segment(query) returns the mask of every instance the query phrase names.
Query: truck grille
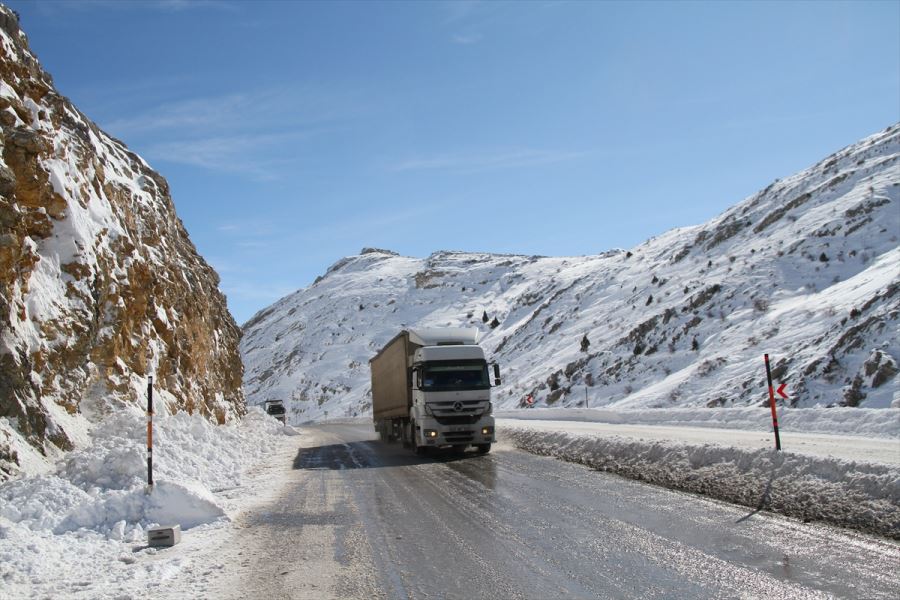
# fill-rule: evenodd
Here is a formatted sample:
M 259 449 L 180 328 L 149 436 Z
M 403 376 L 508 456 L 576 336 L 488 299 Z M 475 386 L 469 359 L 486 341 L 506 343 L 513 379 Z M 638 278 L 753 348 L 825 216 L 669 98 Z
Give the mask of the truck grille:
M 448 401 L 429 402 L 428 406 L 432 415 L 441 423 L 450 424 L 454 423 L 463 424 L 472 424 L 482 415 L 487 411 L 489 403 L 487 400 L 462 400 L 460 401 L 452 400 Z M 451 421 L 444 421 L 441 419 L 454 419 Z M 466 419 L 457 421 L 456 419 Z
M 474 439 L 474 431 L 447 432 L 444 433 L 444 438 L 447 443 L 471 443 Z
M 436 416 L 434 417 L 437 422 L 443 425 L 469 425 L 473 424 L 479 420 L 481 416 L 479 413 L 478 415 L 464 416 L 456 416 L 440 417 Z

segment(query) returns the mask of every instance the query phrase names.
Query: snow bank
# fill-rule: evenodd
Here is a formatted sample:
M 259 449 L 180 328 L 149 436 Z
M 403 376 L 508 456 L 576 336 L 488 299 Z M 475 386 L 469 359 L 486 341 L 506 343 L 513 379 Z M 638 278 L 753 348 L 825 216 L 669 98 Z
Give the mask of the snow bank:
M 771 432 L 772 426 L 770 408 L 766 407 L 743 407 L 711 408 L 701 407 L 654 409 L 619 409 L 537 408 L 495 412 L 497 417 L 517 419 L 594 422 L 617 424 L 673 425 Z M 778 407 L 779 429 L 784 432 L 823 433 L 839 435 L 870 436 L 897 439 L 900 435 L 900 410 L 840 407 L 826 408 L 790 408 Z
M 89 447 L 68 454 L 53 473 L 20 478 L 0 485 L 0 587 L 14 595 L 26 595 L 59 571 L 93 573 L 97 564 L 132 563 L 132 548 L 121 542 L 146 542 L 146 530 L 154 526 L 180 524 L 184 530 L 229 518 L 223 493 L 241 486 L 246 470 L 279 448 L 286 435 L 297 435 L 295 430 L 284 426 L 255 407 L 237 424 L 216 426 L 199 416 L 182 413 L 154 418 L 154 487 L 148 491 L 146 484 L 146 416 L 136 408 L 129 407 L 94 426 Z
M 840 526 L 900 539 L 900 468 L 888 465 L 852 462 L 772 450 L 751 450 L 715 445 L 699 445 L 574 434 L 560 431 L 537 431 L 525 428 L 504 428 L 504 434 L 520 448 L 533 453 L 552 456 L 646 482 L 705 495 L 758 509 L 764 509 L 807 520 L 817 520 Z
M 31 530 L 51 530 L 58 534 L 84 528 L 107 534 L 121 520 L 130 526 L 178 523 L 185 529 L 225 516 L 225 511 L 217 505 L 212 493 L 239 486 L 243 469 L 271 452 L 285 427 L 255 408 L 237 425 L 216 426 L 199 416 L 182 413 L 154 418 L 154 489 L 146 490 L 146 417 L 133 407 L 106 418 L 93 429 L 91 446 L 67 455 L 55 474 L 23 478 L 0 485 L 0 516 Z

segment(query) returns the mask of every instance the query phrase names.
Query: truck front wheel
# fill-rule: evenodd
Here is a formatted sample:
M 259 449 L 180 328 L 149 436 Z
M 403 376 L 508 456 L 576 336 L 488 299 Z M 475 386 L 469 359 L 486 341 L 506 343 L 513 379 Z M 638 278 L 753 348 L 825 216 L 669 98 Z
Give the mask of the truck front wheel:
M 410 447 L 412 439 L 412 430 L 410 421 L 401 422 L 399 428 L 400 439 L 403 447 L 405 448 Z
M 490 452 L 492 444 L 490 443 L 486 443 L 488 444 L 477 444 L 476 447 L 479 454 L 486 454 Z
M 410 425 L 410 445 L 414 450 L 417 455 L 422 456 L 427 453 L 428 447 L 426 446 L 420 446 L 417 441 L 416 428 L 416 422 L 411 420 Z

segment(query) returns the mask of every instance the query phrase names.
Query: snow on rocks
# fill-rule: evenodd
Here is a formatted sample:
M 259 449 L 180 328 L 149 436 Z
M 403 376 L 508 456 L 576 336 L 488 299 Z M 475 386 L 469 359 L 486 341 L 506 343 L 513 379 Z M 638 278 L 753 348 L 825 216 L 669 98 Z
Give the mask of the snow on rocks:
M 900 539 L 900 468 L 892 465 L 853 462 L 770 449 L 749 450 L 732 446 L 639 439 L 574 433 L 565 431 L 544 431 L 520 427 L 504 428 L 503 435 L 521 449 L 538 454 L 552 456 L 661 486 L 697 493 L 760 510 L 770 510 L 809 521 L 814 520 Z
M 148 491 L 146 484 L 146 418 L 140 410 L 127 406 L 95 425 L 90 434 L 91 445 L 66 455 L 54 472 L 16 479 L 0 484 L 0 587 L 5 597 L 30 595 L 34 590 L 60 590 L 41 586 L 56 579 L 70 582 L 71 573 L 83 573 L 88 581 L 92 574 L 107 576 L 111 564 L 132 564 L 137 559 L 128 543 L 145 543 L 147 528 L 180 524 L 183 530 L 227 522 L 234 495 L 244 483 L 248 470 L 283 446 L 287 436 L 297 433 L 254 408 L 236 424 L 216 426 L 198 415 L 182 413 L 154 417 L 154 487 Z M 123 570 L 121 578 L 131 577 Z

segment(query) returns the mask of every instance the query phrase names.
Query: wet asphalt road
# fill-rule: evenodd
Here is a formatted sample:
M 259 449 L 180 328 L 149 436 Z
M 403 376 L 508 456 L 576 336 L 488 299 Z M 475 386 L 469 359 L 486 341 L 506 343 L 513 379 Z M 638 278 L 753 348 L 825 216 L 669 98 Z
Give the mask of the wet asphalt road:
M 277 502 L 240 525 L 254 534 L 246 537 L 241 585 L 232 588 L 235 597 L 326 598 L 536 598 L 803 598 L 807 597 L 900 598 L 900 545 L 889 541 L 763 513 L 751 514 L 748 509 L 646 485 L 549 458 L 530 455 L 501 444 L 486 456 L 443 454 L 420 458 L 400 445 L 377 442 L 370 425 L 331 425 L 304 429 L 309 447 L 301 448 L 294 460 L 292 479 Z

